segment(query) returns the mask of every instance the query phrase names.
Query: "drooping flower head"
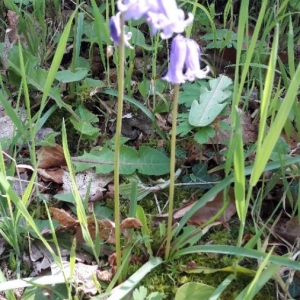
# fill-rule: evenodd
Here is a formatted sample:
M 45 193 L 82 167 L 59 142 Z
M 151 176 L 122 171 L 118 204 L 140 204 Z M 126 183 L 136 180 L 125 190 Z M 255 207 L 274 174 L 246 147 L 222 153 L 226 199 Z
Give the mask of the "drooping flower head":
M 200 79 L 205 78 L 210 71 L 208 67 L 204 70 L 200 70 L 200 49 L 198 45 L 194 40 L 186 38 L 179 34 L 173 40 L 171 46 L 170 58 L 170 62 L 169 69 L 167 73 L 162 79 L 174 84 L 178 84 L 183 83 L 187 80 L 189 81 L 193 81 L 197 78 Z
M 156 34 L 156 32 L 161 30 L 161 38 L 166 39 L 170 38 L 175 33 L 182 33 L 185 29 L 193 20 L 193 15 L 189 13 L 188 17 L 185 21 L 184 11 L 178 8 L 175 0 L 118 0 L 118 7 L 119 11 L 123 12 L 126 20 L 132 19 L 137 20 L 141 18 L 145 17 L 147 22 L 152 28 L 152 35 Z
M 166 1 L 162 0 L 156 0 L 156 6 L 155 4 L 156 10 L 151 10 L 147 12 L 148 19 L 147 19 L 152 28 L 152 34 L 156 34 L 157 31 L 161 30 L 161 38 L 166 39 L 171 38 L 174 33 L 182 33 L 187 26 L 191 24 L 194 18 L 190 12 L 188 15 L 188 17 L 185 21 L 185 15 L 183 10 L 178 8 L 175 0 L 170 0 Z
M 120 18 L 121 12 L 118 12 L 116 15 L 111 17 L 110 20 L 109 25 L 111 37 L 115 44 L 116 45 L 118 46 L 119 44 L 121 32 L 121 23 Z M 130 37 L 131 39 L 132 33 L 130 32 L 126 33 L 128 34 L 124 34 L 124 45 L 128 47 L 132 49 L 134 48 L 129 44 Z
M 209 71 L 210 71 L 208 67 L 204 70 L 200 70 L 200 48 L 198 44 L 193 40 L 192 39 L 186 38 L 187 51 L 186 55 L 185 64 L 186 67 L 185 78 L 190 81 L 194 81 L 196 79 L 194 78 L 202 79 L 206 77 Z
M 124 13 L 124 17 L 125 21 L 127 21 L 131 19 L 137 20 L 142 18 L 146 16 L 148 11 L 152 10 L 155 4 L 155 1 L 143 0 L 127 0 L 121 1 L 123 0 L 118 0 L 117 4 L 118 8 L 119 11 Z
M 167 73 L 162 79 L 172 83 L 175 84 L 180 84 L 185 82 L 185 77 L 183 73 L 184 64 L 185 64 L 187 50 L 187 46 L 185 42 L 185 38 L 181 35 L 177 35 L 173 40 L 171 46 L 170 60 L 170 64 L 169 69 Z

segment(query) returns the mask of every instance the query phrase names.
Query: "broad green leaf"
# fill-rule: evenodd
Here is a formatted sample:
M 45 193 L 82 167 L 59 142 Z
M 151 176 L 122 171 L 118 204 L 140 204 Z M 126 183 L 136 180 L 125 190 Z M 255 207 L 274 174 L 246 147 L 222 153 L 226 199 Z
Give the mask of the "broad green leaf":
M 134 27 L 127 27 L 126 30 L 132 33 L 132 38 L 131 36 L 130 43 L 131 43 L 136 46 L 139 46 L 145 49 L 145 50 L 152 51 L 152 47 L 146 44 L 146 41 L 144 36 L 142 32 L 136 28 Z
M 142 174 L 149 175 L 161 175 L 169 173 L 169 158 L 163 153 L 161 151 L 144 146 L 140 147 L 139 152 L 132 148 L 127 146 L 122 145 L 120 149 L 120 174 L 131 174 L 137 171 Z M 85 153 L 80 157 L 73 159 L 76 166 L 76 171 L 79 172 L 83 171 L 92 167 L 95 167 L 97 174 L 101 173 L 102 174 L 108 173 L 114 171 L 114 153 L 111 149 L 105 147 L 100 151 L 95 150 L 90 153 Z
M 195 165 L 192 168 L 192 172 L 193 173 L 184 175 L 182 179 L 182 182 L 187 184 L 186 188 L 199 188 L 203 190 L 212 188 L 213 186 L 213 182 L 217 181 L 207 173 L 207 165 L 203 163 L 200 163 Z
M 300 4 L 299 0 L 290 0 L 289 4 L 290 4 L 291 7 L 293 7 L 293 9 L 298 10 L 300 10 Z
M 139 153 L 134 149 L 130 147 L 122 145 L 121 147 L 120 145 L 120 173 L 123 174 L 130 174 L 134 173 L 137 168 L 140 168 L 134 164 L 138 162 Z
M 175 298 L 175 300 L 184 300 L 188 299 L 191 300 L 200 300 L 198 299 L 204 300 L 209 299 L 215 288 L 211 286 L 202 283 L 196 282 L 188 282 L 182 286 L 178 289 Z
M 76 167 L 76 172 L 81 172 L 90 168 L 95 167 L 96 173 L 99 174 L 104 174 L 112 172 L 114 168 L 113 165 L 114 154 L 112 150 L 106 147 L 105 147 L 100 151 L 93 151 L 89 153 L 86 152 L 75 160 L 73 158 L 74 163 Z
M 208 126 L 205 127 L 201 128 L 200 127 L 197 131 L 194 136 L 195 141 L 199 143 L 199 144 L 203 144 L 207 143 L 209 139 L 214 137 L 215 135 L 215 131 L 212 127 Z
M 94 127 L 93 126 L 90 122 L 85 121 L 81 120 L 82 121 L 78 121 L 74 118 L 72 116 L 70 120 L 76 130 L 80 132 L 82 134 L 90 137 L 94 136 L 93 137 L 97 138 L 97 137 L 99 133 L 99 129 Z
M 88 73 L 88 70 L 86 69 L 79 69 L 74 72 L 73 72 L 69 70 L 58 71 L 55 78 L 59 81 L 63 83 L 66 83 L 79 81 L 83 79 Z
M 222 49 L 226 47 L 231 48 L 232 46 L 236 48 L 237 46 L 237 34 L 231 30 L 227 29 L 218 29 L 214 32 L 216 33 L 211 33 L 205 34 L 202 38 L 202 40 L 209 41 L 213 41 L 207 45 L 208 50 L 209 49 L 213 48 Z
M 188 113 L 180 113 L 177 118 L 178 122 L 177 130 L 177 134 L 182 137 L 186 136 L 186 135 L 194 129 L 194 127 L 189 124 L 188 117 Z
M 96 139 L 99 133 L 99 129 L 98 128 L 93 126 L 92 123 L 95 123 L 99 121 L 98 117 L 91 112 L 80 105 L 75 111 L 77 115 L 78 115 L 80 119 L 79 120 L 75 118 L 72 116 L 70 119 L 71 123 L 73 124 L 74 128 L 82 134 L 91 138 L 95 138 Z
M 133 291 L 133 299 L 136 300 L 142 300 L 146 299 L 147 295 L 147 288 L 146 288 L 143 286 L 142 286 L 138 288 Z
M 183 90 L 183 91 L 180 92 L 179 97 L 178 103 L 180 104 L 184 104 L 186 107 L 190 108 L 194 100 L 199 99 L 200 87 L 205 86 L 207 86 L 207 83 L 204 81 L 200 81 L 202 82 L 188 83 L 187 83 L 182 86 Z
M 189 116 L 189 121 L 190 125 L 198 127 L 203 127 L 208 125 L 214 121 L 217 116 L 218 116 L 228 103 L 228 98 L 232 95 L 232 91 L 229 89 L 232 84 L 232 80 L 226 76 L 222 75 L 217 78 L 209 81 L 209 88 L 203 87 L 200 88 L 200 101 L 194 100 L 192 104 Z
M 151 148 L 149 147 L 143 146 L 139 148 L 140 158 L 138 162 L 138 172 L 145 175 L 161 175 L 165 174 L 169 172 L 169 166 L 170 162 L 168 157 L 162 152 L 156 149 Z

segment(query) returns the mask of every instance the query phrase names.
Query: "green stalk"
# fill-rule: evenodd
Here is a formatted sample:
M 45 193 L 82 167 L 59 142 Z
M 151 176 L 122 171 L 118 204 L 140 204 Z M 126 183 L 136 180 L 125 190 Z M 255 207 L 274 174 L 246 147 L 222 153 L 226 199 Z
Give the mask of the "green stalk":
M 114 208 L 115 222 L 115 228 L 116 250 L 116 255 L 117 271 L 121 266 L 121 255 L 120 232 L 120 208 L 119 185 L 119 179 L 120 171 L 119 173 L 120 163 L 120 141 L 121 137 L 122 117 L 123 102 L 124 92 L 124 34 L 124 17 L 121 13 L 121 31 L 119 45 L 119 53 L 118 84 L 118 94 L 117 117 L 116 127 L 115 142 L 114 169 L 114 192 L 115 204 Z M 122 276 L 120 272 L 119 280 L 118 280 L 120 284 L 122 281 Z
M 179 85 L 175 85 L 174 88 L 174 98 L 173 103 L 172 120 L 171 143 L 170 167 L 170 175 L 169 198 L 169 205 L 168 216 L 167 237 L 166 246 L 165 259 L 169 258 L 171 240 L 172 236 L 171 237 L 172 232 L 173 208 L 174 200 L 175 178 L 175 166 L 176 160 L 175 162 L 176 141 L 177 117 L 178 107 L 179 89 Z

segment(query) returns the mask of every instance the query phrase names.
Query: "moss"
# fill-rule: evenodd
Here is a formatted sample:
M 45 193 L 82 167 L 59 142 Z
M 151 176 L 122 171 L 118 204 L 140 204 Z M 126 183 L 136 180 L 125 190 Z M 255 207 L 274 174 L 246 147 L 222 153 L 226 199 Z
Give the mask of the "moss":
M 227 261 L 218 259 L 221 257 L 215 254 L 195 254 L 186 256 L 174 261 L 168 262 L 168 264 L 159 266 L 148 275 L 140 284 L 147 287 L 149 292 L 157 291 L 165 294 L 167 299 L 173 299 L 178 288 L 182 285 L 188 282 L 200 282 L 217 288 L 226 278 L 231 273 L 223 272 L 217 272 L 210 274 L 188 274 L 180 270 L 180 266 L 192 261 L 194 261 L 199 266 L 210 268 L 220 268 L 228 266 Z M 230 284 L 222 294 L 221 299 L 228 300 L 233 299 L 250 283 L 253 278 L 252 276 L 238 274 L 237 278 Z M 261 300 L 276 300 L 276 291 L 274 283 L 272 282 L 266 284 L 254 299 Z
M 167 299 L 172 299 L 176 293 L 177 289 L 182 285 L 188 282 L 200 282 L 217 288 L 226 278 L 231 273 L 219 271 L 213 273 L 207 274 L 202 273 L 198 274 L 193 273 L 189 274 L 183 271 L 180 267 L 188 264 L 192 262 L 197 266 L 209 269 L 219 269 L 234 265 L 234 256 L 211 253 L 201 253 L 183 256 L 176 260 L 169 261 L 165 264 L 160 265 L 144 278 L 140 284 L 147 287 L 149 293 L 157 291 L 165 294 Z M 211 243 L 221 245 L 236 245 L 239 228 L 239 222 L 236 217 L 229 223 L 230 231 L 222 225 L 214 227 L 201 239 L 200 243 Z M 238 273 L 236 280 L 235 278 L 222 294 L 222 299 L 228 300 L 233 299 L 252 281 L 253 276 Z M 254 299 L 261 300 L 276 300 L 276 290 L 274 282 L 271 281 L 265 285 Z M 148 224 L 151 231 L 151 236 L 152 240 L 151 245 L 155 255 L 161 246 L 161 238 L 158 230 L 153 224 L 150 217 Z M 240 264 L 252 270 L 257 270 L 257 264 L 256 260 L 245 258 Z M 254 233 L 252 222 L 248 222 L 245 227 L 245 233 Z M 131 267 L 130 271 L 137 270 L 139 266 Z

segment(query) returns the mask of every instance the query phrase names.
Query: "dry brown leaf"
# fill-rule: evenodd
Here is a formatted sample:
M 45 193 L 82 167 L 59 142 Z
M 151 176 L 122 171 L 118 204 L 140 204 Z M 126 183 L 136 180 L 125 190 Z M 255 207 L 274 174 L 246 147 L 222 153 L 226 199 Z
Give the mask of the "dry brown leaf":
M 98 229 L 99 236 L 106 242 L 111 244 L 115 244 L 115 227 L 114 223 L 107 219 L 100 220 L 96 220 L 97 224 L 96 225 L 94 216 L 89 216 L 87 219 L 88 230 L 90 235 L 93 240 L 96 238 L 96 233 Z M 78 244 L 82 244 L 85 243 L 82 230 L 78 220 L 74 218 L 68 213 L 65 210 L 52 207 L 49 209 L 52 213 L 55 220 L 66 229 L 71 229 L 75 231 L 75 236 Z M 62 228 L 58 228 L 59 231 Z
M 116 266 L 116 252 L 115 252 L 108 257 L 108 262 L 111 267 L 114 266 Z
M 36 240 L 29 244 L 29 252 L 30 260 L 32 264 L 33 268 L 33 270 L 30 276 L 35 276 L 40 275 L 41 271 L 48 269 L 53 261 L 53 257 L 52 255 L 42 242 L 38 240 Z M 60 249 L 60 253 L 61 253 L 63 259 L 67 259 L 70 254 L 70 250 L 64 249 L 66 248 L 61 247 Z M 55 251 L 57 250 L 55 245 L 50 243 L 50 247 Z
M 12 30 L 17 30 L 18 25 L 19 21 L 18 22 L 19 18 L 19 17 L 14 11 L 8 10 L 7 14 L 8 24 L 8 28 Z
M 111 174 L 96 174 L 94 170 L 90 169 L 83 172 L 78 173 L 75 175 L 76 185 L 78 189 L 79 193 L 82 198 L 86 198 L 88 190 L 90 192 L 89 197 L 89 201 L 98 201 L 103 199 L 103 191 L 106 191 L 105 186 L 114 179 Z M 63 173 L 63 193 L 72 193 L 73 187 L 73 182 L 69 172 L 65 170 Z
M 258 128 L 257 124 L 254 124 L 249 114 L 242 111 L 239 111 L 239 112 L 241 119 L 242 132 L 243 142 L 246 143 L 252 143 L 257 141 L 258 132 Z M 207 144 L 224 144 L 224 142 L 229 140 L 231 132 L 228 130 L 223 130 L 220 123 L 221 121 L 225 123 L 227 123 L 229 128 L 231 125 L 231 120 L 230 116 L 226 117 L 222 116 L 218 116 L 214 122 L 214 128 L 216 133 L 215 136 L 208 141 Z
M 68 213 L 65 210 L 56 208 L 51 206 L 49 210 L 52 212 L 53 216 L 54 219 L 59 222 L 59 224 L 67 228 L 68 229 L 76 229 L 79 223 L 77 222 L 79 221 L 74 218 Z
M 14 11 L 8 10 L 7 14 L 8 26 L 7 31 L 9 35 L 10 42 L 11 44 L 15 44 L 16 43 L 18 39 L 18 35 L 17 30 L 19 21 L 19 17 Z
M 105 198 L 114 199 L 114 185 L 113 183 L 109 183 L 107 186 L 107 191 L 105 195 Z
M 215 215 L 219 212 L 223 205 L 224 204 L 223 191 L 220 191 L 216 196 L 206 203 L 203 207 L 196 211 L 192 217 L 188 220 L 188 224 L 199 226 L 205 223 Z M 230 201 L 228 206 L 223 214 L 215 221 L 228 222 L 230 219 L 236 212 L 235 200 L 233 188 L 230 188 L 228 194 Z M 173 222 L 178 222 L 187 212 L 191 210 L 193 206 L 198 202 L 196 201 L 191 201 L 186 203 L 183 207 L 174 211 L 173 218 Z M 154 223 L 156 223 L 162 220 L 167 219 L 168 215 L 167 214 L 163 215 L 155 216 Z
M 280 219 L 280 221 L 276 224 L 274 229 L 276 234 L 281 238 L 282 238 L 292 244 L 294 244 L 297 238 L 300 238 L 300 229 L 299 218 L 300 217 L 296 216 L 287 221 L 286 219 Z
M 143 226 L 140 220 L 139 220 L 135 218 L 127 218 L 123 220 L 120 225 L 120 229 L 139 229 L 143 227 Z
M 74 269 L 73 274 L 71 274 L 71 270 L 70 263 L 67 261 L 63 261 L 63 272 L 65 276 L 72 278 L 74 284 L 76 288 L 76 290 L 82 290 L 84 294 L 89 294 L 87 293 L 94 295 L 97 293 L 97 289 L 94 282 L 93 278 L 93 274 L 94 274 L 96 278 L 98 269 L 98 265 L 88 265 L 80 263 L 76 263 Z M 51 266 L 51 271 L 52 275 L 57 275 L 62 274 L 62 272 L 61 267 L 56 264 L 57 263 L 52 263 Z
M 105 220 L 95 220 L 97 221 L 98 229 L 99 236 L 106 242 L 110 244 L 115 244 L 115 234 L 114 223 L 107 219 L 103 219 Z M 96 231 L 97 231 L 94 217 L 90 215 L 87 219 L 88 227 L 89 232 L 92 239 L 94 240 L 96 237 Z M 78 228 L 75 235 L 78 244 L 82 244 L 85 243 L 81 227 L 78 227 Z
M 205 206 L 201 208 L 189 219 L 188 224 L 195 225 L 200 225 L 205 223 L 206 222 L 216 214 L 220 211 L 224 204 L 224 198 L 223 191 L 220 191 L 211 201 L 207 202 Z M 233 188 L 230 188 L 228 194 L 229 200 L 229 204 L 225 210 L 225 212 L 215 221 L 228 222 L 232 216 L 236 213 L 236 209 L 235 202 L 234 192 Z
M 66 163 L 63 152 L 63 148 L 59 145 L 57 144 L 54 146 L 42 146 L 37 152 L 36 150 L 38 162 L 38 168 L 46 169 L 53 168 L 61 167 L 66 165 Z
M 113 276 L 112 272 L 108 270 L 103 270 L 105 271 L 100 271 L 96 272 L 98 279 L 105 282 L 110 282 Z
M 44 182 L 54 182 L 58 184 L 62 184 L 63 182 L 63 176 L 64 170 L 60 168 L 48 169 L 44 169 L 38 168 L 38 171 L 37 171 L 41 178 Z

